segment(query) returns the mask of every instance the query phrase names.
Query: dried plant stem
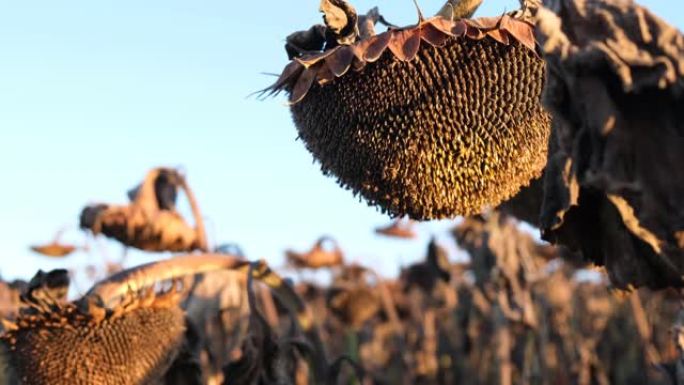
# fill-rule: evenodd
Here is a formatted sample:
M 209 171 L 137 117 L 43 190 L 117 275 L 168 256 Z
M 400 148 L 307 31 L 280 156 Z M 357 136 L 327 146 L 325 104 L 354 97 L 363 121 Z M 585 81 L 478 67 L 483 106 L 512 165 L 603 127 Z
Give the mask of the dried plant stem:
M 238 258 L 225 255 L 213 254 L 204 254 L 202 255 L 187 255 L 161 261 L 153 262 L 119 272 L 95 284 L 85 296 L 90 297 L 99 297 L 105 305 L 110 305 L 130 291 L 137 291 L 153 285 L 158 282 L 182 277 L 187 275 L 204 273 L 218 270 L 233 269 L 247 265 L 247 263 Z
M 629 298 L 634 319 L 645 353 L 647 364 L 654 365 L 661 362 L 661 358 L 658 352 L 655 348 L 652 342 L 652 332 L 643 307 L 638 291 L 634 291 Z
M 496 354 L 496 358 L 499 368 L 499 385 L 512 385 L 513 366 L 511 362 L 511 354 L 513 346 L 511 335 L 506 317 L 498 307 L 496 307 L 493 313 L 495 325 L 495 336 L 497 344 Z

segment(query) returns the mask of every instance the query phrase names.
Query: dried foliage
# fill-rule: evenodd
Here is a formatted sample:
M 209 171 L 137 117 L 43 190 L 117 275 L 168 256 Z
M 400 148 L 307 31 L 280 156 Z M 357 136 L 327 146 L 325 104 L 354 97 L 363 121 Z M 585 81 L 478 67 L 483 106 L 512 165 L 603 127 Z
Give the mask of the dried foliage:
M 54 238 L 50 243 L 39 245 L 34 245 L 30 247 L 32 251 L 45 256 L 51 257 L 55 257 L 59 258 L 67 256 L 74 252 L 77 248 L 72 245 L 59 242 L 63 231 L 61 230 L 57 232 Z
M 684 174 L 676 171 L 684 161 L 684 58 L 684 35 L 647 10 L 630 1 L 548 0 L 538 16 L 538 34 L 549 73 L 543 101 L 553 116 L 553 132 L 549 147 L 549 158 L 546 170 L 541 222 L 544 238 L 581 252 L 585 259 L 606 267 L 612 282 L 619 287 L 647 285 L 651 287 L 684 286 L 684 264 Z
M 486 217 L 468 218 L 453 231 L 458 243 L 472 256 L 470 264 L 449 264 L 435 242 L 430 243 L 425 262 L 409 267 L 397 281 L 369 280 L 367 270 L 354 266 L 346 266 L 338 272 L 329 289 L 301 283 L 297 289 L 311 306 L 321 327 L 323 341 L 331 355 L 343 354 L 358 358 L 364 384 L 552 384 L 670 384 L 672 373 L 668 371 L 677 354 L 669 330 L 679 308 L 678 296 L 667 293 L 612 294 L 603 281 L 578 281 L 576 269 L 562 262 L 556 248 L 535 242 L 529 235 L 521 232 L 509 217 L 495 213 Z M 345 383 L 353 373 L 343 372 L 336 383 Z M 333 301 L 341 292 L 345 301 Z M 382 301 L 383 293 L 389 293 L 389 301 Z
M 413 239 L 417 237 L 417 235 L 414 229 L 412 221 L 408 220 L 396 219 L 390 225 L 383 227 L 378 228 L 374 231 L 378 234 L 384 235 L 390 237 L 404 239 Z
M 176 170 L 165 168 L 158 168 L 150 171 L 141 185 L 129 193 L 132 202 L 124 206 L 101 204 L 85 207 L 81 214 L 80 226 L 96 235 L 101 233 L 117 240 L 125 245 L 147 251 L 169 251 L 176 252 L 198 250 L 207 251 L 207 242 L 202 218 L 193 194 L 182 175 Z M 195 222 L 194 228 L 189 225 L 176 210 L 175 205 L 178 188 L 184 191 L 191 205 Z
M 69 255 L 76 250 L 76 247 L 72 245 L 57 243 L 58 242 L 53 242 L 48 244 L 38 245 L 31 246 L 31 250 L 35 252 L 46 256 L 53 257 L 64 257 Z
M 312 248 L 308 252 L 300 253 L 290 250 L 285 251 L 288 266 L 300 269 L 305 268 L 317 269 L 321 268 L 338 266 L 343 263 L 343 253 L 336 241 L 332 237 L 325 236 L 318 239 Z
M 2 338 L 0 383 L 7 384 L 191 384 L 341 384 L 357 380 L 364 384 L 549 384 L 604 385 L 669 384 L 678 374 L 681 327 L 675 324 L 674 334 L 668 332 L 680 309 L 680 297 L 667 292 L 612 294 L 603 280 L 578 280 L 579 271 L 561 261 L 562 252 L 554 246 L 538 243 L 505 214 L 497 213 L 464 219 L 452 232 L 457 244 L 470 255 L 470 262 L 451 264 L 447 253 L 434 239 L 428 244 L 425 260 L 405 268 L 396 280 L 387 280 L 359 265 L 338 265 L 327 288 L 304 282 L 294 287 L 262 262 L 247 262 L 243 258 L 220 254 L 189 255 L 156 262 L 119 272 L 94 285 L 81 299 L 69 303 L 65 298 L 69 275 L 63 269 L 39 274 L 21 289 L 22 309 L 6 316 Z
M 320 27 L 295 35 L 300 39 L 311 35 L 308 47 L 315 47 L 312 52 L 287 50 L 292 61 L 286 66 L 278 80 L 266 92 L 286 91 L 289 95 L 294 122 L 308 149 L 320 163 L 324 174 L 336 176 L 341 184 L 393 216 L 407 215 L 416 219 L 430 219 L 477 213 L 510 197 L 540 173 L 546 161 L 546 147 L 549 131 L 549 120 L 539 103 L 543 82 L 544 65 L 536 54 L 532 25 L 510 15 L 493 18 L 461 19 L 471 13 L 460 8 L 473 9 L 478 3 L 460 2 L 451 6 L 457 20 L 436 16 L 406 28 L 394 28 L 376 35 L 368 31 L 352 40 L 345 34 L 344 41 L 321 39 Z M 336 11 L 340 14 L 339 23 L 346 26 L 351 19 L 334 7 L 335 12 L 325 9 L 327 24 Z M 328 25 L 326 31 L 339 31 L 339 26 Z

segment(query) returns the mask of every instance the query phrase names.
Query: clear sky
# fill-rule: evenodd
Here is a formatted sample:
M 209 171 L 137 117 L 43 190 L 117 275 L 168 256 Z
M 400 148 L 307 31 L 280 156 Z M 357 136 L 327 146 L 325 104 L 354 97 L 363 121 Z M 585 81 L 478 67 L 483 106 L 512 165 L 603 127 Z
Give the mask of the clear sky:
M 352 260 L 359 260 L 390 274 L 400 265 L 421 257 L 430 234 L 443 234 L 449 222 L 421 224 L 421 240 L 410 242 L 376 238 L 371 229 L 387 222 L 387 218 L 337 186 L 334 180 L 323 176 L 302 143 L 298 141 L 283 97 L 261 101 L 247 95 L 272 83 L 273 78 L 262 73 L 280 71 L 286 62 L 284 36 L 321 21 L 317 0 L 260 1 L 210 0 L 112 0 L 14 1 L 0 0 L 0 168 L 3 178 L 0 205 L 0 271 L 5 278 L 29 277 L 37 270 L 100 262 L 98 253 L 81 253 L 59 262 L 30 253 L 28 245 L 49 241 L 57 228 L 71 226 L 64 240 L 82 244 L 84 236 L 76 230 L 77 217 L 83 205 L 98 201 L 124 203 L 127 189 L 135 185 L 149 168 L 157 166 L 183 166 L 199 200 L 213 241 L 239 243 L 250 258 L 265 258 L 278 266 L 285 248 L 307 249 L 321 234 L 333 234 Z M 387 19 L 400 26 L 417 20 L 411 0 L 361 0 L 352 2 L 361 13 L 377 4 Z M 680 0 L 651 0 L 641 2 L 675 25 L 684 28 L 684 3 Z M 492 15 L 516 8 L 517 0 L 486 0 L 478 15 Z M 425 14 L 432 14 L 443 1 L 419 0 Z M 112 260 L 123 252 L 115 243 L 106 243 L 106 251 Z M 155 256 L 131 253 L 131 264 L 146 262 Z

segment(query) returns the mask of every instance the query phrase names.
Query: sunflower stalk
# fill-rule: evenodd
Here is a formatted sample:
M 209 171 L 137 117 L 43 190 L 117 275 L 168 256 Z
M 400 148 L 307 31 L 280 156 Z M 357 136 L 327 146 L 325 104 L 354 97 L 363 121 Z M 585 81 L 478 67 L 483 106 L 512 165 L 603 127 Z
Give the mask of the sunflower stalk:
M 453 20 L 466 19 L 472 17 L 481 4 L 483 0 L 448 0 L 437 13 L 436 16 L 440 16 L 449 20 Z

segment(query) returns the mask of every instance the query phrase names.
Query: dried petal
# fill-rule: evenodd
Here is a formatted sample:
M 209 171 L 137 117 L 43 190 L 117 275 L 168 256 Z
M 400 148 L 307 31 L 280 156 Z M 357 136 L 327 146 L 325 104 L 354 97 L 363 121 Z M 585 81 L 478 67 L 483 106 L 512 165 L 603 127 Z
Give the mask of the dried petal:
M 391 35 L 391 31 L 390 31 L 377 35 L 374 38 L 370 39 L 368 45 L 365 46 L 363 52 L 363 59 L 367 62 L 373 62 L 378 60 L 384 51 L 387 47 L 390 41 Z
M 319 9 L 324 15 L 324 20 L 328 30 L 334 34 L 336 40 L 341 44 L 350 44 L 354 42 L 358 35 L 357 21 L 358 17 L 354 8 L 344 0 L 321 0 Z
M 463 36 L 467 33 L 468 28 L 467 24 L 463 21 L 462 20 L 455 23 L 451 30 L 451 34 L 455 36 Z
M 498 42 L 503 44 L 505 45 L 509 45 L 510 43 L 509 35 L 505 30 L 495 29 L 490 31 L 489 30 L 486 34 Z
M 486 35 L 486 33 L 479 28 L 468 25 L 467 27 L 466 34 L 467 37 L 473 40 L 479 40 L 483 39 Z
M 516 40 L 531 50 L 535 51 L 535 46 L 534 27 L 526 22 L 514 19 L 505 15 L 501 21 L 501 29 L 507 32 Z
M 411 61 L 416 55 L 420 45 L 420 28 L 413 28 L 415 29 L 392 31 L 391 34 L 391 39 L 389 44 L 389 48 L 398 59 L 404 61 Z
M 422 25 L 430 25 L 435 28 L 447 34 L 452 35 L 452 30 L 455 25 L 462 22 L 457 23 L 451 20 L 440 17 L 435 17 L 425 21 Z
M 501 17 L 483 17 L 481 18 L 473 19 L 469 19 L 463 20 L 467 25 L 481 29 L 491 29 L 498 28 L 499 24 L 501 20 Z
M 434 46 L 439 47 L 443 46 L 450 37 L 448 34 L 437 28 L 433 25 L 429 23 L 425 23 L 421 28 L 421 35 L 422 39 L 429 43 L 430 45 Z
M 345 74 L 348 70 L 354 57 L 354 51 L 352 47 L 348 46 L 339 46 L 335 53 L 328 56 L 325 60 L 326 64 L 335 76 L 339 77 Z
M 291 60 L 296 57 L 298 57 L 307 52 L 318 51 L 322 51 L 325 43 L 325 26 L 319 24 L 313 26 L 307 30 L 294 32 L 287 37 L 285 47 L 289 59 Z
M 313 66 L 306 68 L 299 77 L 294 87 L 290 96 L 290 103 L 294 104 L 300 101 L 304 98 L 311 87 L 313 83 L 320 68 L 320 63 Z
M 270 91 L 270 94 L 276 93 L 289 84 L 295 81 L 299 76 L 305 67 L 297 61 L 291 61 L 284 69 L 276 82 L 272 85 L 263 91 Z
M 41 254 L 45 256 L 56 257 L 63 257 L 67 256 L 77 249 L 71 245 L 67 245 L 56 243 L 50 243 L 52 244 L 31 246 L 31 250 L 37 253 Z
M 310 55 L 305 55 L 299 58 L 293 59 L 300 63 L 307 68 L 323 60 L 337 51 L 340 47 L 340 45 L 329 50 L 323 52 Z
M 335 74 L 333 73 L 328 65 L 322 65 L 316 76 L 316 80 L 319 85 L 323 85 L 335 79 Z

